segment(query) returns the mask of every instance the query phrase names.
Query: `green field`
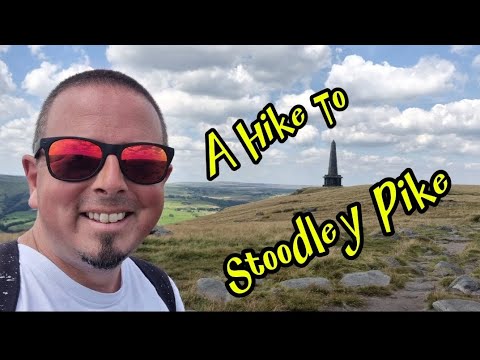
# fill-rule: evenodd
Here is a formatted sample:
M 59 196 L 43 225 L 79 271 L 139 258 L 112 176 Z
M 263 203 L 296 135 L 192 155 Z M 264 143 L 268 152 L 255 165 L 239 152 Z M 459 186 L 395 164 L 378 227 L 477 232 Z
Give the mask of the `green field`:
M 8 232 L 12 233 L 22 231 L 31 227 L 36 217 L 36 211 L 30 210 L 26 210 L 22 211 L 18 211 L 10 213 L 2 217 L 0 221 L 0 231 L 4 232 Z
M 165 225 L 178 223 L 187 220 L 210 214 L 217 212 L 220 208 L 207 202 L 203 201 L 189 201 L 171 200 L 167 200 L 165 203 L 163 212 L 160 220 L 157 225 Z

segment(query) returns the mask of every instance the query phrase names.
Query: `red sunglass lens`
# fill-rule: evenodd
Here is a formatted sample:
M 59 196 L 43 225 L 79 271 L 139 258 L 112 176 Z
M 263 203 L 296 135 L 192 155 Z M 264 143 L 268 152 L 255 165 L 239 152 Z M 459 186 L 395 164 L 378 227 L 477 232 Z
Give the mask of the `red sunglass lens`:
M 50 168 L 55 177 L 63 180 L 72 181 L 84 179 L 90 176 L 96 171 L 102 160 L 102 152 L 99 146 L 89 141 L 77 139 L 61 139 L 52 143 L 49 149 L 49 154 Z
M 167 170 L 168 162 L 168 157 L 164 149 L 158 146 L 144 144 L 146 145 L 136 145 L 130 146 L 124 149 L 121 155 L 122 168 L 126 176 L 133 181 L 142 184 L 151 184 L 159 182 L 164 176 Z

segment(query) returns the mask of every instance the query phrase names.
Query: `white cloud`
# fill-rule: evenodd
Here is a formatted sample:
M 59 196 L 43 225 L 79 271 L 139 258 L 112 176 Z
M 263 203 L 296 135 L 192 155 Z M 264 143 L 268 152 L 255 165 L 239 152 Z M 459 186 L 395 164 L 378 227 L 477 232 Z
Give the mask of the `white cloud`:
M 239 65 L 234 68 L 227 70 L 216 68 L 206 68 L 186 71 L 172 76 L 169 74 L 165 74 L 166 78 L 172 77 L 171 86 L 176 89 L 184 91 L 191 94 L 199 94 L 216 97 L 233 99 L 246 96 L 247 95 L 264 91 L 265 87 L 259 85 L 242 65 Z
M 380 156 L 378 155 L 362 155 L 357 159 L 363 163 L 376 163 L 380 161 Z
M 203 141 L 193 140 L 192 138 L 185 136 L 177 136 L 173 135 L 175 136 L 169 136 L 169 144 L 170 146 L 175 148 L 175 150 L 187 150 L 202 151 L 205 149 L 205 145 Z
M 230 99 L 218 98 L 202 95 L 192 95 L 185 92 L 173 89 L 167 89 L 152 93 L 164 115 L 166 121 L 170 129 L 180 130 L 186 126 L 190 127 L 197 122 L 208 122 L 214 124 L 221 124 L 226 121 L 229 117 L 243 118 L 248 125 L 254 120 L 246 118 L 247 114 L 255 113 L 262 109 L 267 102 L 266 97 L 254 96 L 256 97 L 244 97 L 236 99 Z
M 454 162 L 449 160 L 446 156 L 430 155 L 426 155 L 423 162 L 424 166 L 428 169 L 432 169 L 435 171 L 439 169 L 447 169 L 454 165 Z M 447 155 L 451 155 L 449 154 L 444 154 Z M 433 175 L 433 170 L 432 173 Z
M 456 134 L 460 142 L 467 144 L 476 141 L 480 135 L 480 99 L 465 99 L 445 104 L 437 104 L 430 109 L 408 108 L 401 112 L 398 108 L 388 106 L 376 107 L 349 107 L 344 112 L 336 113 L 337 123 L 335 128 L 322 131 L 321 140 L 333 140 L 340 141 L 344 144 L 368 146 L 372 147 L 381 146 L 388 146 L 403 143 L 400 147 L 402 151 L 415 151 L 423 149 L 435 150 L 440 146 L 451 148 L 444 143 L 441 136 Z M 461 146 L 456 150 L 463 149 L 467 152 L 474 147 Z M 309 124 L 318 127 L 315 122 Z
M 5 52 L 7 52 L 9 50 L 10 46 L 11 45 L 0 45 L 0 53 Z
M 136 68 L 145 71 L 156 69 L 166 70 L 176 72 L 214 66 L 224 67 L 231 63 L 234 57 L 235 46 L 222 45 L 212 46 L 166 45 L 110 45 L 106 51 L 106 56 L 109 62 L 115 67 Z
M 42 98 L 46 97 L 51 90 L 60 82 L 68 77 L 80 72 L 92 69 L 88 63 L 76 63 L 65 69 L 61 69 L 58 65 L 43 61 L 40 66 L 40 67 L 33 70 L 28 73 L 22 83 L 22 87 L 29 94 L 38 96 Z
M 457 148 L 456 152 L 462 154 L 476 156 L 480 156 L 480 144 L 477 139 L 473 141 L 462 139 L 461 138 L 461 142 Z
M 480 170 L 480 163 L 478 162 L 475 162 L 471 163 L 465 163 L 464 165 L 465 169 L 471 169 Z
M 317 107 L 312 107 L 310 100 L 310 96 L 322 89 L 313 90 L 308 89 L 298 94 L 284 94 L 273 104 L 278 114 L 283 114 L 288 115 L 293 107 L 297 105 L 301 105 L 303 106 L 308 117 L 307 122 L 309 123 L 299 130 L 299 131 L 294 139 L 292 139 L 294 143 L 299 143 L 308 141 L 307 139 L 311 140 L 311 136 L 319 134 L 317 132 L 313 133 L 312 125 L 316 129 L 321 128 L 325 128 L 326 124 L 319 108 Z M 305 130 L 306 127 L 309 130 Z
M 14 91 L 16 87 L 13 81 L 11 72 L 9 71 L 8 67 L 4 62 L 0 60 L 0 95 L 5 93 L 7 92 Z
M 21 162 L 21 157 L 25 154 L 31 154 L 32 150 L 31 147 L 31 143 L 33 139 L 34 128 L 36 119 L 36 114 L 32 114 L 30 117 L 22 118 L 18 118 L 10 121 L 0 127 L 0 153 L 6 158 L 12 158 L 20 164 Z
M 430 144 L 434 141 L 434 136 L 431 134 L 422 134 L 415 137 L 415 141 L 417 144 L 424 145 L 424 146 Z
M 297 134 L 294 138 L 290 139 L 293 144 L 306 145 L 311 144 L 319 140 L 320 138 L 320 133 L 318 129 L 314 126 L 310 125 L 305 125 L 304 127 L 299 130 L 298 130 Z
M 360 55 L 348 55 L 341 64 L 334 64 L 325 85 L 330 88 L 341 87 L 348 93 L 350 104 L 364 102 L 386 102 L 411 99 L 415 97 L 440 93 L 454 88 L 454 84 L 458 77 L 455 67 L 451 62 L 433 57 L 425 57 L 420 59 L 416 65 L 404 68 L 391 66 L 386 62 L 379 64 L 364 60 Z
M 158 87 L 173 87 L 193 93 L 211 94 L 215 96 L 228 97 L 234 97 L 264 90 L 282 89 L 298 81 L 308 81 L 314 72 L 330 64 L 331 51 L 328 46 L 275 45 L 271 46 L 250 45 L 246 46 L 233 45 L 209 46 L 204 45 L 194 46 L 179 45 L 175 46 L 108 46 L 106 53 L 107 58 L 111 63 L 113 68 L 130 74 L 139 80 L 143 84 L 151 84 L 150 78 L 153 72 L 164 79 L 156 82 Z
M 225 140 L 232 140 L 239 144 L 238 140 L 232 129 L 233 123 L 239 119 L 243 119 L 249 130 L 251 124 L 266 104 L 273 101 L 270 95 L 272 91 L 285 89 L 293 84 L 307 85 L 315 71 L 330 65 L 331 51 L 328 46 L 237 46 L 230 45 L 214 46 L 183 46 L 109 46 L 106 51 L 106 55 L 113 69 L 121 71 L 133 77 L 148 89 L 156 100 L 164 116 L 170 134 L 204 140 L 205 131 L 214 127 Z M 309 99 L 306 95 L 304 102 L 309 105 Z
M 203 142 L 195 140 L 186 136 L 169 136 L 169 145 L 175 149 L 175 154 L 173 162 L 172 162 L 174 170 L 172 174 L 171 181 L 177 181 L 178 177 L 183 177 L 189 174 L 189 176 L 193 176 L 198 179 L 203 174 L 205 166 L 205 155 Z
M 321 135 L 321 139 L 330 141 L 334 139 L 337 143 L 353 145 L 374 146 L 390 145 L 398 142 L 397 137 L 393 134 L 378 130 L 374 128 L 368 128 L 368 124 L 359 124 L 348 127 L 336 127 L 331 130 L 322 131 Z
M 33 108 L 25 99 L 8 95 L 0 95 L 0 124 L 4 123 L 9 120 L 26 116 L 33 113 Z
M 427 145 L 420 143 L 414 138 L 406 136 L 394 146 L 397 150 L 403 153 L 432 154 L 437 154 L 437 156 L 445 156 L 447 157 L 456 155 L 463 156 L 471 156 L 478 157 L 480 154 L 480 145 L 477 140 L 471 140 L 453 133 L 451 134 L 442 134 L 434 136 Z
M 432 134 L 445 134 L 454 132 L 467 135 L 474 133 L 480 134 L 480 99 L 465 99 L 445 104 L 438 104 L 434 106 L 429 110 L 417 108 L 410 108 L 405 110 L 397 116 L 391 117 L 387 122 L 381 125 L 395 132 L 398 129 L 404 129 L 411 133 L 426 132 Z
M 463 55 L 470 51 L 473 47 L 474 46 L 468 45 L 454 45 L 450 46 L 450 52 L 455 54 L 462 55 Z
M 287 154 L 284 151 L 277 148 L 269 148 L 269 149 L 261 153 L 262 157 L 260 164 L 263 164 L 260 166 L 283 165 L 288 166 Z
M 299 155 L 295 156 L 295 162 L 300 164 L 317 163 L 324 161 L 322 162 L 324 162 L 326 158 L 328 163 L 328 159 L 330 152 L 330 150 L 324 149 L 320 149 L 316 147 L 310 147 L 310 148 L 303 150 L 299 152 Z
M 239 119 L 232 117 L 227 117 L 226 122 L 219 124 L 213 124 L 205 122 L 201 122 L 197 125 L 197 129 L 200 134 L 204 135 L 207 131 L 211 129 L 215 129 L 222 139 L 226 140 L 227 139 L 238 139 L 236 135 L 232 129 L 234 123 Z
M 337 147 L 338 170 L 340 175 L 349 178 L 361 173 L 366 174 L 370 182 L 378 182 L 382 177 L 389 176 L 393 177 L 399 175 L 404 169 L 412 164 L 412 159 L 403 156 L 374 154 L 362 154 L 344 150 Z
M 476 55 L 472 62 L 472 66 L 476 68 L 480 68 L 480 55 Z
M 28 45 L 28 47 L 33 55 L 37 58 L 41 60 L 46 60 L 46 57 L 42 50 L 45 46 L 46 45 Z
M 310 96 L 322 89 L 314 90 L 308 89 L 299 94 L 289 93 L 291 94 L 284 94 L 273 104 L 278 114 L 282 113 L 288 115 L 292 107 L 296 105 L 301 105 L 304 107 L 308 114 L 318 112 L 318 114 L 320 110 L 313 108 L 310 102 Z

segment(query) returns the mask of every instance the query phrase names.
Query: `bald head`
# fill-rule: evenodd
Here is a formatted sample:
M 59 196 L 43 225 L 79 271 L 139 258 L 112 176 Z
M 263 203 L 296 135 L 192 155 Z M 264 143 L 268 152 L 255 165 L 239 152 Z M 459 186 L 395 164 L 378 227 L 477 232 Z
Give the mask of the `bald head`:
M 153 107 L 158 116 L 163 136 L 162 141 L 164 145 L 168 145 L 168 138 L 166 126 L 161 112 L 158 105 L 149 92 L 139 83 L 134 79 L 118 71 L 103 69 L 95 69 L 76 74 L 60 82 L 50 93 L 44 102 L 41 109 L 36 125 L 32 147 L 33 149 L 38 140 L 45 136 L 49 112 L 54 102 L 58 96 L 68 89 L 75 87 L 83 87 L 91 85 L 103 85 L 115 87 L 123 87 L 143 96 Z

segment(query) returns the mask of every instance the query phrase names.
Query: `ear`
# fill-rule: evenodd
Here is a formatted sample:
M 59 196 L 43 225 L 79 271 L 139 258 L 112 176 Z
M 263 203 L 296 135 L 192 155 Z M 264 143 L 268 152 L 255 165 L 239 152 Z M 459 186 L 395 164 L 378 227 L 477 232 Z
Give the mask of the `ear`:
M 36 160 L 33 156 L 29 155 L 24 155 L 22 158 L 22 163 L 27 180 L 29 188 L 30 195 L 28 203 L 32 209 L 37 209 L 38 204 L 37 201 L 37 176 L 38 172 Z
M 167 173 L 165 177 L 162 181 L 162 182 L 164 185 L 167 181 L 173 169 L 173 168 L 172 164 L 170 164 L 167 170 Z

